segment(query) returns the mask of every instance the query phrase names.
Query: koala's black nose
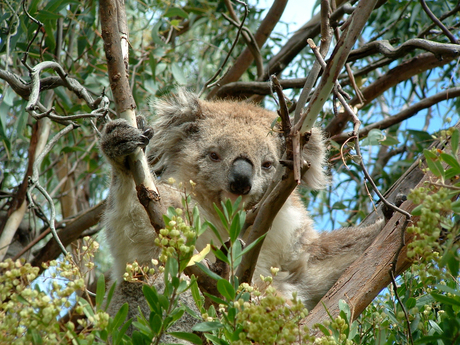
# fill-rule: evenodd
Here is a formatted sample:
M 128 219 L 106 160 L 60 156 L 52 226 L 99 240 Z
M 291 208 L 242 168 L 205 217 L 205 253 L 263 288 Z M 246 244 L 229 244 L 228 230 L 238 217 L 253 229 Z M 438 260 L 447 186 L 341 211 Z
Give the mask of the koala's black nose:
M 243 158 L 239 158 L 234 161 L 230 170 L 229 177 L 229 188 L 231 193 L 239 195 L 245 195 L 249 193 L 251 189 L 252 185 L 253 171 L 253 165 L 247 160 Z

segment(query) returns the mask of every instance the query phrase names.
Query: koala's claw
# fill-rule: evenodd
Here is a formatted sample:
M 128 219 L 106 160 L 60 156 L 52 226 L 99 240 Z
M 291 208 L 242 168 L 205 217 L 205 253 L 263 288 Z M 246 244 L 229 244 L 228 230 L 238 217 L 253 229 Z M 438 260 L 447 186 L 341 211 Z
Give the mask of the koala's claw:
M 153 128 L 149 127 L 145 127 L 143 121 L 140 123 L 139 119 L 137 119 L 142 128 L 140 129 L 130 126 L 127 121 L 121 119 L 117 119 L 106 124 L 102 134 L 101 143 L 101 148 L 105 155 L 112 159 L 117 160 L 135 152 L 135 151 L 139 146 L 143 149 L 148 145 L 150 140 L 153 136 Z

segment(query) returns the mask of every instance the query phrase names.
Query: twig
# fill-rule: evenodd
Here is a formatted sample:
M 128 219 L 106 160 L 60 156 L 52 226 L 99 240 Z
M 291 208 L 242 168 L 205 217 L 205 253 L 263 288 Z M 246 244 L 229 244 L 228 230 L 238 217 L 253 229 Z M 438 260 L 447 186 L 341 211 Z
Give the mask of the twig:
M 52 199 L 44 188 L 40 185 L 39 180 L 39 169 L 42 162 L 45 156 L 50 152 L 53 147 L 61 137 L 65 135 L 75 128 L 75 124 L 70 124 L 54 136 L 45 147 L 35 161 L 33 167 L 33 173 L 29 180 L 29 184 L 30 186 L 28 192 L 30 202 L 34 199 L 30 195 L 30 194 L 34 188 L 37 188 L 40 192 L 47 200 L 49 204 L 50 210 L 50 217 L 48 221 L 51 231 L 55 239 L 65 256 L 69 255 L 65 247 L 60 240 L 55 228 L 56 215 L 55 210 L 54 203 Z
M 259 47 L 253 34 L 247 27 L 243 27 L 242 36 L 246 43 L 248 48 L 252 54 L 256 63 L 257 71 L 257 76 L 261 77 L 263 73 L 263 62 Z M 230 0 L 224 0 L 226 6 L 230 14 L 231 18 L 230 18 L 224 13 L 221 14 L 236 27 L 240 27 L 241 23 L 240 23 Z
M 31 71 L 31 68 L 28 66 L 27 61 L 28 56 L 30 48 L 32 44 L 33 43 L 44 25 L 43 23 L 31 16 L 28 12 L 26 8 L 26 0 L 23 0 L 22 3 L 24 12 L 31 21 L 32 21 L 39 26 L 38 27 L 35 32 L 34 37 L 30 40 L 22 58 L 21 61 L 28 70 Z
M 412 345 L 414 344 L 410 327 L 410 322 L 408 314 L 406 309 L 404 305 L 401 300 L 397 291 L 397 287 L 393 271 L 391 270 L 390 269 L 390 274 L 391 280 L 395 295 L 404 313 L 407 326 L 407 331 L 410 342 Z
M 242 1 L 240 0 L 234 0 L 237 2 L 243 5 L 245 9 L 243 17 L 241 24 L 238 29 L 237 34 L 233 43 L 223 62 L 216 73 L 207 81 L 206 82 L 203 87 L 198 96 L 201 97 L 201 96 L 204 92 L 206 89 L 211 88 L 219 83 L 220 79 L 213 83 L 213 82 L 221 72 L 226 64 L 231 55 L 231 54 L 236 46 L 243 28 L 246 18 L 248 14 L 248 5 Z
M 459 44 L 460 40 L 457 40 L 454 35 L 450 32 L 442 22 L 435 16 L 427 5 L 425 1 L 426 0 L 420 0 L 422 7 L 426 13 L 430 18 L 443 32 L 448 38 L 452 44 Z
M 406 11 L 407 7 L 411 4 L 411 1 L 408 1 L 401 11 L 401 12 L 398 18 L 389 25 L 379 32 L 374 36 L 369 39 L 369 41 L 374 41 L 383 35 L 390 30 L 401 20 L 404 15 L 406 15 Z
M 345 65 L 348 76 L 355 93 L 359 100 L 359 104 L 364 104 L 364 102 L 365 100 L 361 91 L 357 85 L 352 71 L 349 63 L 346 63 Z
M 457 3 L 457 4 L 452 10 L 445 13 L 441 16 L 440 16 L 439 20 L 441 20 L 441 21 L 445 19 L 459 11 L 460 11 L 460 2 Z M 425 29 L 420 32 L 417 36 L 419 38 L 423 37 L 437 24 L 433 23 L 432 23 Z

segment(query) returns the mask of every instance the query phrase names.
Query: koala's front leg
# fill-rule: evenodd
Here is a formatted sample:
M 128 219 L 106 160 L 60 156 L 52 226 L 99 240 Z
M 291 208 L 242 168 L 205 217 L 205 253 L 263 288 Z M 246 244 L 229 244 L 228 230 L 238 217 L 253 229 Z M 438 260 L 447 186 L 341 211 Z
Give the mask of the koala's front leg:
M 107 123 L 102 133 L 101 144 L 101 148 L 104 154 L 115 168 L 124 172 L 129 170 L 126 160 L 127 156 L 135 152 L 138 147 L 145 148 L 148 144 L 153 135 L 153 128 L 145 126 L 145 121 L 141 116 L 137 117 L 138 128 L 130 126 L 126 120 L 122 119 L 118 119 Z

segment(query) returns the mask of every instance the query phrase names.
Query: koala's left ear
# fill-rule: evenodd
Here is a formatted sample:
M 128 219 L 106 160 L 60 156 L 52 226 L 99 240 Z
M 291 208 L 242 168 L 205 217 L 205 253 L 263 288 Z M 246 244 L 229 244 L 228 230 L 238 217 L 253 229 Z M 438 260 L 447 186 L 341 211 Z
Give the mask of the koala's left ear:
M 326 164 L 326 150 L 325 139 L 321 129 L 315 127 L 312 130 L 311 135 L 306 145 L 304 146 L 302 155 L 304 159 L 311 164 L 309 170 L 303 175 L 302 179 L 305 184 L 312 189 L 316 190 L 325 188 L 330 183 L 330 179 L 325 170 Z

